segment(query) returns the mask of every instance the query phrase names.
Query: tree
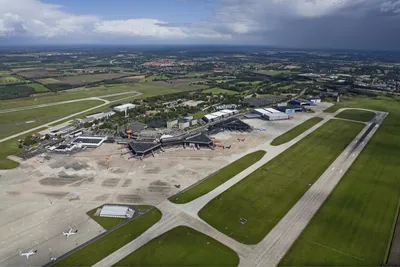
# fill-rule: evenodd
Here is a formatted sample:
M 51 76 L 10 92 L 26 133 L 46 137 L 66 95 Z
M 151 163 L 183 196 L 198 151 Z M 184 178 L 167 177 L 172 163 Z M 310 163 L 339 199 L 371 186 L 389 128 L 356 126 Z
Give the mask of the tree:
M 50 135 L 48 134 L 46 134 L 45 137 L 46 140 L 49 140 L 50 139 Z

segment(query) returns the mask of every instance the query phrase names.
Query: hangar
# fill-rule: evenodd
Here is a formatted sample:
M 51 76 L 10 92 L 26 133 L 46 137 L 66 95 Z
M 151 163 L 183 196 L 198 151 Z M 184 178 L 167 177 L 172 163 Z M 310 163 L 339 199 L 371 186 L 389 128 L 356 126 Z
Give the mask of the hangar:
M 220 122 L 208 128 L 211 131 L 218 129 L 228 130 L 239 131 L 247 131 L 251 130 L 251 126 L 249 125 L 237 118 L 232 118 L 225 121 Z
M 310 106 L 314 106 L 315 104 L 314 102 L 310 100 L 300 99 L 293 99 L 288 102 L 288 105 L 293 105 Z
M 253 112 L 260 115 L 264 118 L 271 121 L 289 119 L 289 117 L 287 114 L 277 110 L 271 108 L 267 108 L 263 109 L 261 108 L 257 108 L 259 109 L 254 109 Z
M 161 149 L 161 144 L 157 142 L 151 142 L 137 141 L 133 141 L 128 144 L 129 148 L 134 156 L 136 156 L 143 157 L 153 153 L 158 150 Z
M 289 105 L 287 106 L 278 106 L 276 109 L 282 112 L 287 114 L 291 114 L 297 112 L 302 112 L 304 111 L 304 107 L 300 105 Z
M 99 216 L 101 217 L 105 217 L 124 218 L 131 218 L 134 214 L 135 211 L 126 206 L 108 205 L 104 205 L 101 210 Z

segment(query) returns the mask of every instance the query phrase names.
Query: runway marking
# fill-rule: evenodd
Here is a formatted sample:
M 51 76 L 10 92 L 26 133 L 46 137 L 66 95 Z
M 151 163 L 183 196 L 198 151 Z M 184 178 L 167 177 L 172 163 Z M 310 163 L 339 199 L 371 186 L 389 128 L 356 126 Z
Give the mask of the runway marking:
M 342 171 L 344 170 L 340 170 L 340 173 L 344 172 Z
M 349 153 L 347 152 L 344 154 L 347 155 Z
M 333 166 L 332 171 L 335 170 L 335 166 L 334 168 Z
M 352 154 L 352 157 L 355 157 L 355 154 Z

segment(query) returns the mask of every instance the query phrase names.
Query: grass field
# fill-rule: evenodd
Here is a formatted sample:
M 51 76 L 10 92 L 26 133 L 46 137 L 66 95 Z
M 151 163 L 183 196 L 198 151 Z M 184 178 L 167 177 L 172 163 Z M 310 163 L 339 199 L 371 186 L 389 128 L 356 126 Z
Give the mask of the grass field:
M 138 217 L 114 231 L 94 242 L 77 251 L 53 265 L 54 266 L 91 266 L 138 237 L 149 228 L 161 219 L 162 214 L 158 209 L 154 208 L 139 217 Z
M 391 112 L 357 159 L 334 190 L 281 262 L 281 265 L 302 266 L 306 265 L 335 266 L 381 266 L 384 262 L 387 246 L 391 238 L 391 230 L 396 214 L 400 193 L 399 175 L 400 171 L 399 157 L 400 145 L 400 104 L 399 100 L 384 98 L 373 99 L 363 98 L 357 98 L 334 105 L 328 111 L 333 112 L 340 108 L 348 107 L 364 108 Z
M 9 100 L 4 100 L 0 101 L 0 110 L 5 109 L 28 106 L 64 101 L 69 100 L 100 96 L 124 92 L 142 92 L 143 94 L 140 98 L 172 93 L 181 92 L 182 90 L 177 89 L 138 83 L 133 84 L 117 84 L 79 89 L 68 90 L 56 93 L 46 93 L 29 97 L 28 98 Z M 114 96 L 104 99 L 113 100 L 123 98 L 129 95 Z M 194 87 L 191 87 L 192 90 L 198 89 Z
M 86 214 L 100 225 L 105 229 L 107 230 L 125 221 L 127 219 L 125 218 L 116 218 L 106 217 L 94 216 L 98 208 L 95 208 L 95 209 L 88 211 Z
M 334 117 L 339 118 L 341 118 L 346 119 L 359 121 L 363 122 L 367 122 L 371 120 L 375 115 L 375 113 L 370 111 L 358 110 L 344 110 Z
M 219 88 L 211 88 L 213 89 L 208 89 L 203 91 L 203 93 L 221 94 L 235 95 L 239 93 L 239 92 L 234 91 L 230 90 L 223 89 Z
M 200 119 L 205 115 L 209 113 L 210 112 L 204 111 L 199 111 L 194 114 L 193 115 L 194 118 L 196 119 Z
M 152 240 L 148 243 L 132 253 L 113 266 L 237 266 L 239 263 L 239 257 L 233 250 L 208 236 L 193 229 L 185 226 L 179 226 Z
M 266 235 L 293 206 L 308 189 L 310 184 L 320 177 L 329 166 L 362 129 L 364 124 L 338 120 L 331 120 L 257 170 L 211 201 L 199 212 L 199 216 L 215 228 L 240 242 L 247 244 L 254 244 L 260 242 Z M 239 218 L 244 218 L 248 221 L 244 224 L 239 223 Z
M 162 74 L 154 74 L 152 75 L 151 75 L 140 80 L 140 83 L 153 82 L 151 81 L 158 80 L 167 80 L 169 79 L 166 75 Z
M 26 81 L 18 77 L 14 76 L 9 76 L 5 75 L 7 76 L 0 76 L 0 85 L 8 85 L 17 83 L 21 83 L 26 82 Z
M 271 145 L 276 146 L 286 143 L 290 141 L 309 129 L 324 119 L 318 117 L 314 117 L 306 121 L 292 129 L 276 138 L 271 142 Z
M 33 83 L 26 85 L 34 89 L 36 93 L 37 92 L 38 93 L 47 92 L 50 90 L 41 84 Z
M 256 71 L 256 73 L 272 76 L 280 75 L 281 74 L 290 73 L 290 71 L 286 70 L 258 70 L 260 71 Z
M 40 82 L 44 84 L 60 83 L 61 82 L 57 79 L 53 78 L 42 78 L 44 79 L 39 79 Z
M 171 202 L 179 204 L 186 203 L 191 201 L 211 191 L 217 187 L 233 177 L 258 161 L 265 155 L 266 151 L 256 151 L 245 156 L 226 166 L 205 180 L 188 190 L 170 200 Z
M 19 111 L 1 114 L 0 127 L 0 139 L 41 125 L 74 113 L 102 104 L 102 102 L 95 100 L 90 101 L 83 101 L 79 102 L 53 106 L 29 110 Z

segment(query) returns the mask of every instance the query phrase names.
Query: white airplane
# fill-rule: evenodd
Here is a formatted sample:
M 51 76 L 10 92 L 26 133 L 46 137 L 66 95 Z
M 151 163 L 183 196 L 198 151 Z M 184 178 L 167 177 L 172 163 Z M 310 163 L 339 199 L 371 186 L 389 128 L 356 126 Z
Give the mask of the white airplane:
M 77 229 L 74 233 L 72 230 L 72 228 L 70 228 L 69 232 L 63 232 L 63 235 L 66 236 L 67 240 L 69 236 L 72 235 L 77 234 L 78 230 Z
M 26 256 L 27 259 L 29 259 L 29 256 L 36 254 L 38 250 L 34 250 L 36 251 L 32 250 L 28 251 L 30 252 L 24 253 L 20 253 L 20 256 Z

